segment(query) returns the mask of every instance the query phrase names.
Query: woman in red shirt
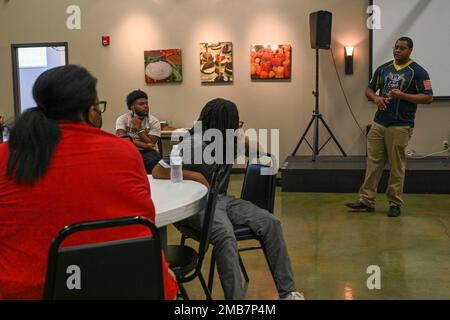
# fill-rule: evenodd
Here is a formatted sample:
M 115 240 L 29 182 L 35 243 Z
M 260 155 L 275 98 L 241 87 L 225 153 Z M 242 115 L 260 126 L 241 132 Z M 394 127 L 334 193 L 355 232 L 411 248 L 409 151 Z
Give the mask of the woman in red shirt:
M 143 216 L 155 221 L 154 205 L 150 197 L 150 187 L 142 160 L 136 149 L 130 142 L 100 130 L 102 123 L 101 113 L 105 112 L 106 102 L 99 102 L 97 98 L 96 85 L 97 80 L 83 67 L 69 65 L 48 70 L 38 78 L 33 89 L 33 95 L 38 107 L 30 109 L 19 117 L 11 133 L 9 143 L 0 144 L 0 299 L 42 299 L 45 279 L 48 251 L 52 240 L 63 227 L 79 222 L 108 219 L 129 216 Z M 150 234 L 148 230 L 137 226 L 80 233 L 68 239 L 63 245 L 72 245 L 139 237 Z M 163 260 L 165 293 L 165 299 L 174 299 L 178 289 L 177 283 L 169 272 L 167 263 Z

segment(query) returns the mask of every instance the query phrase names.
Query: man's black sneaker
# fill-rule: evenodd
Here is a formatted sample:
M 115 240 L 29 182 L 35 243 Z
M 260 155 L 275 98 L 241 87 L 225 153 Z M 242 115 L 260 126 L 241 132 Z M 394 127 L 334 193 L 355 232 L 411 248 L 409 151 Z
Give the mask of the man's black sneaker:
M 390 206 L 389 210 L 387 215 L 389 216 L 387 217 L 399 217 L 401 214 L 401 210 L 399 206 L 397 206 L 393 205 L 395 206 Z
M 374 212 L 375 209 L 372 207 L 366 205 L 361 202 L 357 201 L 359 202 L 353 203 L 346 203 L 345 205 L 349 208 L 353 210 L 358 211 Z

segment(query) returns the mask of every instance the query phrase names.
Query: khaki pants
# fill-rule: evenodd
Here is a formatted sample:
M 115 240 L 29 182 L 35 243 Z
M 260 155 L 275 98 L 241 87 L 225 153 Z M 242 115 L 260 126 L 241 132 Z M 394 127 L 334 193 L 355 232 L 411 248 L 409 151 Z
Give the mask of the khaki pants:
M 375 207 L 375 201 L 378 185 L 380 180 L 387 160 L 389 161 L 391 170 L 390 171 L 388 186 L 386 193 L 390 205 L 402 206 L 403 202 L 403 191 L 406 163 L 405 151 L 409 141 L 413 133 L 413 128 L 407 127 L 385 127 L 374 122 L 368 135 L 367 150 L 367 164 L 365 180 L 359 191 L 360 202 L 371 207 Z

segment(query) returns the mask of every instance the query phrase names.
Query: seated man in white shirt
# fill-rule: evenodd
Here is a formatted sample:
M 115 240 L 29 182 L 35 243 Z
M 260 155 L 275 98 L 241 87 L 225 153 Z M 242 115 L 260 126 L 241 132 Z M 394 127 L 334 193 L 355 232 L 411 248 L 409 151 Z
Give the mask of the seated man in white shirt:
M 147 173 L 150 174 L 155 166 L 161 158 L 160 149 L 159 151 L 157 142 L 161 135 L 161 128 L 159 120 L 149 113 L 148 99 L 148 95 L 144 92 L 140 90 L 135 90 L 128 95 L 126 100 L 129 112 L 119 117 L 116 122 L 116 134 L 121 137 L 128 136 L 131 138 L 141 154 L 144 162 Z

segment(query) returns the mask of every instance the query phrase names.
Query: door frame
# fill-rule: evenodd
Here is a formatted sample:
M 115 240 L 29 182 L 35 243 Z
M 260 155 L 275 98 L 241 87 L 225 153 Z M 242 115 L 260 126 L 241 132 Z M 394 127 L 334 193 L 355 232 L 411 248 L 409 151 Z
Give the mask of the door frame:
M 14 110 L 15 118 L 19 116 L 21 112 L 20 107 L 21 100 L 20 99 L 20 87 L 18 57 L 18 49 L 22 48 L 37 47 L 65 47 L 65 59 L 66 65 L 69 64 L 68 47 L 68 42 L 43 42 L 41 43 L 31 43 L 11 44 L 12 69 L 13 79 Z

